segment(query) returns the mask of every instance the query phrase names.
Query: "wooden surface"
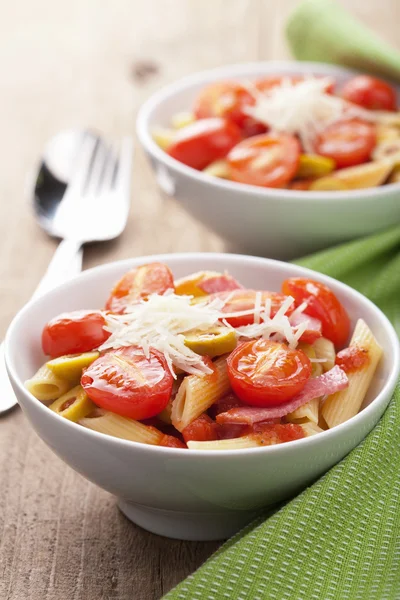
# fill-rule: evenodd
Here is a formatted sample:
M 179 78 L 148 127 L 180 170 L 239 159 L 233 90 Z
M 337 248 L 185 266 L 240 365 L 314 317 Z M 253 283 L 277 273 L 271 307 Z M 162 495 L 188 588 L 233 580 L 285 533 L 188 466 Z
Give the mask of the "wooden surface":
M 297 0 L 116 0 L 112 3 L 95 0 L 71 0 L 64 2 L 23 0 L 13 3 L 1 0 L 0 106 L 2 175 L 0 181 L 0 295 L 2 335 L 17 309 L 27 301 L 55 250 L 54 242 L 39 230 L 29 208 L 29 190 L 35 163 L 47 140 L 61 128 L 91 126 L 112 137 L 134 132 L 135 114 L 142 101 L 161 85 L 194 71 L 239 61 L 286 57 L 281 29 L 285 16 Z M 119 513 L 111 496 L 83 479 L 60 461 L 33 432 L 18 408 L 0 420 L 0 598 L 6 600 L 156 600 L 196 568 L 219 546 L 215 543 L 185 543 L 157 537 L 133 525 Z M 140 148 L 136 149 L 131 217 L 124 235 L 115 243 L 92 246 L 85 251 L 85 268 L 121 258 L 150 253 L 223 249 L 222 242 L 198 225 L 172 202 L 161 199 Z M 342 0 L 349 9 L 395 44 L 399 33 L 394 16 L 398 0 Z

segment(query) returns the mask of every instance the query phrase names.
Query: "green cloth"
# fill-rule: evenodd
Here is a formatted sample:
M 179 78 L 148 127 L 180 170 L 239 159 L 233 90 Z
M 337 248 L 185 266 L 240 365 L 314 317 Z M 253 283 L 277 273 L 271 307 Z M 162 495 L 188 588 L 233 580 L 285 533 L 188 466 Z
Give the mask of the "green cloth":
M 165 596 L 167 600 L 400 600 L 400 385 L 381 421 L 362 443 L 318 481 L 272 515 L 265 514 L 227 542 L 197 571 Z M 287 37 L 294 56 L 299 59 L 338 63 L 400 80 L 400 55 L 351 17 L 332 0 L 304 0 L 288 19 Z M 386 313 L 400 336 L 400 224 L 384 232 L 345 244 L 296 261 L 299 264 L 327 274 L 345 282 L 365 294 Z
M 346 12 L 335 0 L 304 0 L 295 9 L 289 17 L 286 28 L 286 32 L 288 43 L 293 55 L 299 60 L 334 63 L 361 70 L 396 80 L 400 80 L 400 53 L 393 49 L 380 38 Z M 387 10 L 382 1 L 382 11 Z M 369 0 L 364 0 L 367 5 Z
M 171 600 L 400 600 L 400 386 L 390 404 L 379 424 L 358 447 L 314 484 L 271 516 L 260 518 L 223 545 L 201 568 L 164 597 Z M 368 296 L 385 311 L 400 332 L 400 225 L 385 232 L 324 251 L 296 262 L 344 281 Z

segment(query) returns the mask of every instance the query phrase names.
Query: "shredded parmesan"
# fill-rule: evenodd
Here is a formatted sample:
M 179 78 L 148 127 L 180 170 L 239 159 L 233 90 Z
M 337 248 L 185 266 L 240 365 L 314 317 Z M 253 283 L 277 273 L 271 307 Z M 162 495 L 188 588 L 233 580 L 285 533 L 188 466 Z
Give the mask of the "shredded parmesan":
M 295 348 L 301 335 L 307 327 L 307 320 L 296 326 L 292 325 L 286 313 L 292 306 L 294 299 L 289 296 L 271 319 L 271 299 L 267 298 L 264 307 L 261 302 L 261 292 L 256 293 L 254 310 L 225 313 L 222 310 L 230 295 L 224 301 L 218 298 L 192 303 L 193 296 L 175 295 L 171 289 L 162 295 L 153 294 L 143 301 L 129 305 L 125 313 L 119 315 L 103 313 L 106 323 L 105 329 L 111 334 L 99 350 L 115 349 L 133 345 L 141 347 L 148 358 L 151 347 L 163 353 L 171 373 L 175 376 L 175 367 L 188 373 L 198 375 L 204 375 L 212 372 L 200 356 L 185 345 L 185 333 L 195 330 L 206 332 L 221 322 L 236 332 L 238 338 L 256 338 L 261 337 L 288 343 L 291 348 Z M 238 316 L 254 315 L 254 324 L 234 328 L 225 319 Z
M 246 113 L 252 117 L 268 126 L 272 131 L 299 135 L 305 152 L 313 153 L 313 145 L 316 135 L 332 123 L 339 120 L 344 116 L 349 117 L 359 117 L 369 120 L 374 120 L 373 111 L 368 111 L 346 101 L 339 97 L 326 92 L 327 86 L 333 81 L 328 77 L 310 77 L 298 82 L 292 82 L 289 77 L 283 79 L 281 84 L 276 86 L 265 92 L 261 92 L 250 85 L 249 88 L 256 101 L 254 105 L 246 107 Z

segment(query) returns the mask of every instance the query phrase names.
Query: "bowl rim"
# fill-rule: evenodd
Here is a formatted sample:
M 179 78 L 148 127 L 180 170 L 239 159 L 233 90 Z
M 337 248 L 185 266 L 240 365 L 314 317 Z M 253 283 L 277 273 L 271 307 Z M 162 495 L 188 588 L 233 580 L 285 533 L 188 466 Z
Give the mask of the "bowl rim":
M 29 301 L 16 315 L 8 328 L 5 339 L 5 359 L 7 371 L 10 379 L 25 398 L 50 419 L 55 419 L 67 429 L 71 427 L 76 431 L 80 429 L 83 435 L 121 447 L 132 448 L 142 451 L 156 452 L 173 456 L 188 457 L 214 457 L 228 458 L 232 456 L 258 454 L 264 452 L 272 455 L 297 449 L 306 445 L 313 447 L 323 443 L 341 432 L 349 431 L 368 420 L 369 414 L 374 411 L 377 405 L 384 403 L 387 393 L 395 386 L 400 374 L 400 343 L 393 326 L 384 313 L 371 301 L 356 290 L 336 279 L 305 267 L 293 264 L 296 274 L 315 277 L 328 285 L 332 282 L 346 293 L 351 295 L 379 315 L 389 336 L 393 358 L 393 367 L 380 393 L 359 413 L 343 423 L 318 435 L 303 438 L 287 443 L 252 448 L 223 450 L 192 450 L 182 456 L 182 449 L 149 445 L 119 438 L 85 428 L 60 416 L 34 397 L 25 387 L 19 376 L 11 358 L 11 349 L 14 333 L 19 328 L 19 321 L 45 298 L 61 290 L 67 290 L 72 283 L 82 280 L 82 283 L 108 271 L 127 269 L 152 261 L 168 263 L 169 259 L 187 260 L 189 264 L 192 259 L 200 259 L 206 257 L 211 260 L 222 259 L 233 264 L 241 262 L 267 267 L 271 264 L 276 265 L 290 265 L 290 263 L 273 259 L 236 254 L 227 254 L 220 252 L 191 252 L 189 253 L 174 253 L 150 255 L 111 262 L 88 269 L 64 283 Z
M 185 91 L 197 84 L 210 82 L 220 78 L 239 77 L 243 78 L 246 74 L 238 74 L 245 70 L 250 76 L 263 71 L 267 74 L 281 73 L 302 74 L 312 71 L 316 74 L 338 76 L 346 75 L 350 77 L 362 73 L 356 70 L 321 62 L 297 61 L 266 61 L 237 63 L 193 73 L 163 87 L 148 98 L 139 110 L 136 121 L 136 130 L 139 141 L 148 153 L 167 167 L 180 174 L 211 187 L 215 186 L 228 192 L 236 191 L 267 199 L 276 197 L 297 203 L 302 200 L 312 204 L 317 202 L 334 200 L 340 202 L 351 200 L 360 200 L 360 194 L 363 199 L 384 196 L 389 192 L 398 193 L 400 189 L 400 182 L 375 187 L 341 191 L 327 191 L 309 192 L 305 190 L 291 190 L 276 188 L 268 188 L 231 181 L 209 175 L 185 165 L 170 156 L 155 143 L 150 132 L 150 121 L 153 111 L 166 100 L 170 99 L 180 92 Z M 391 83 L 400 93 L 400 88 L 396 83 Z

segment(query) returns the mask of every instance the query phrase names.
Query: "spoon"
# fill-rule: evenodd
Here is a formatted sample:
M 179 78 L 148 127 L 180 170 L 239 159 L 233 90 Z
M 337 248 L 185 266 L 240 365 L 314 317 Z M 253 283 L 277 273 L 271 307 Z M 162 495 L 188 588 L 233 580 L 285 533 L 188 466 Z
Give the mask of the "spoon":
M 37 297 L 44 292 L 80 272 L 82 268 L 82 244 L 91 241 L 111 240 L 121 234 L 125 226 L 129 210 L 132 147 L 130 138 L 124 140 L 119 159 L 115 151 L 104 143 L 98 136 L 90 132 L 68 131 L 59 134 L 47 145 L 39 167 L 34 188 L 33 206 L 37 221 L 48 234 L 61 240 L 50 264 L 33 297 Z M 0 344 L 0 414 L 12 408 L 17 402 L 8 378 L 4 358 L 4 343 Z M 96 219 L 85 219 L 85 211 L 96 215 Z

